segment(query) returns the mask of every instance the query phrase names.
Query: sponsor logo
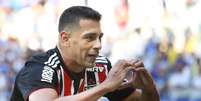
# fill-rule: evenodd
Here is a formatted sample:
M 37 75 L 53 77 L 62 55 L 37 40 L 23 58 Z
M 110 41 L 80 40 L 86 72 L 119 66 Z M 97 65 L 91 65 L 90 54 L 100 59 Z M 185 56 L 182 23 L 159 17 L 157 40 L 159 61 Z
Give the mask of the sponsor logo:
M 93 72 L 103 72 L 104 68 L 105 67 L 94 67 L 92 68 L 87 68 L 86 71 Z
M 44 69 L 43 69 L 41 77 L 42 77 L 41 81 L 46 81 L 44 82 L 52 83 L 54 70 L 51 68 L 47 66 L 44 66 Z

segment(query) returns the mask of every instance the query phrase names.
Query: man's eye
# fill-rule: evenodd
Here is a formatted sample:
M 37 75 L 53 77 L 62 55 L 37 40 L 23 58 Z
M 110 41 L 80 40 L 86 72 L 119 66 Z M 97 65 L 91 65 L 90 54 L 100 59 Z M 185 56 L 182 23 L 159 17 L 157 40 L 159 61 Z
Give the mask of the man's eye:
M 88 40 L 86 41 L 92 41 L 96 39 L 96 37 L 94 36 L 87 36 L 84 38 Z
M 88 36 L 85 38 L 89 39 L 93 39 L 93 36 Z

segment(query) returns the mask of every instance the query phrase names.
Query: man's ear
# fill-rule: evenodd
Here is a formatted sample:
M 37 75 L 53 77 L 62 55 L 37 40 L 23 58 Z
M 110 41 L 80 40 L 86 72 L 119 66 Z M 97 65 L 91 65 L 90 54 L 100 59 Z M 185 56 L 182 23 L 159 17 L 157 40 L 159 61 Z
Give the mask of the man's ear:
M 70 37 L 70 33 L 63 31 L 60 33 L 60 41 L 62 45 L 69 47 L 70 45 L 70 40 L 69 42 Z

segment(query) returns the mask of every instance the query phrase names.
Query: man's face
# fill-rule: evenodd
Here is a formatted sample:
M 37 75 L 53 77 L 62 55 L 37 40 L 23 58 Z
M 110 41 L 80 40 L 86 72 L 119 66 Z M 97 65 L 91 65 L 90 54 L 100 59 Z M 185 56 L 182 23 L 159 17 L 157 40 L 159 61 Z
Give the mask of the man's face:
M 93 67 L 95 63 L 95 60 L 99 53 L 99 49 L 100 50 L 102 46 L 101 45 L 101 39 L 103 35 L 102 31 L 101 33 L 100 23 L 96 21 L 90 20 L 80 20 L 80 30 L 79 30 L 75 33 L 73 33 L 70 39 L 70 45 L 72 56 L 76 63 L 82 66 L 87 67 Z

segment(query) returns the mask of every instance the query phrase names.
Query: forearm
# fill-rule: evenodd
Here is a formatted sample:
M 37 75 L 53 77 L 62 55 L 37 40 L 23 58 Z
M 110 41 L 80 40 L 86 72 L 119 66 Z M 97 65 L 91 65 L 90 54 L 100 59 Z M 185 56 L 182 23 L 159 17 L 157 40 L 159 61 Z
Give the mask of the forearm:
M 56 101 L 96 101 L 102 96 L 109 91 L 107 89 L 103 84 L 101 84 L 98 86 L 88 90 L 75 95 L 69 96 L 61 97 L 55 100 Z
M 142 90 L 142 94 L 140 98 L 140 101 L 160 101 L 160 98 L 158 93 L 156 89 L 155 90 L 151 92 L 143 91 Z
M 138 91 L 134 91 L 131 95 L 130 93 L 130 96 L 129 96 L 125 99 L 122 101 L 140 101 L 141 94 L 142 93 Z
M 136 91 L 129 96 L 129 97 L 124 100 L 125 101 L 160 101 L 159 95 L 156 90 L 155 91 L 149 92 L 143 91 L 145 92 L 140 91 Z

